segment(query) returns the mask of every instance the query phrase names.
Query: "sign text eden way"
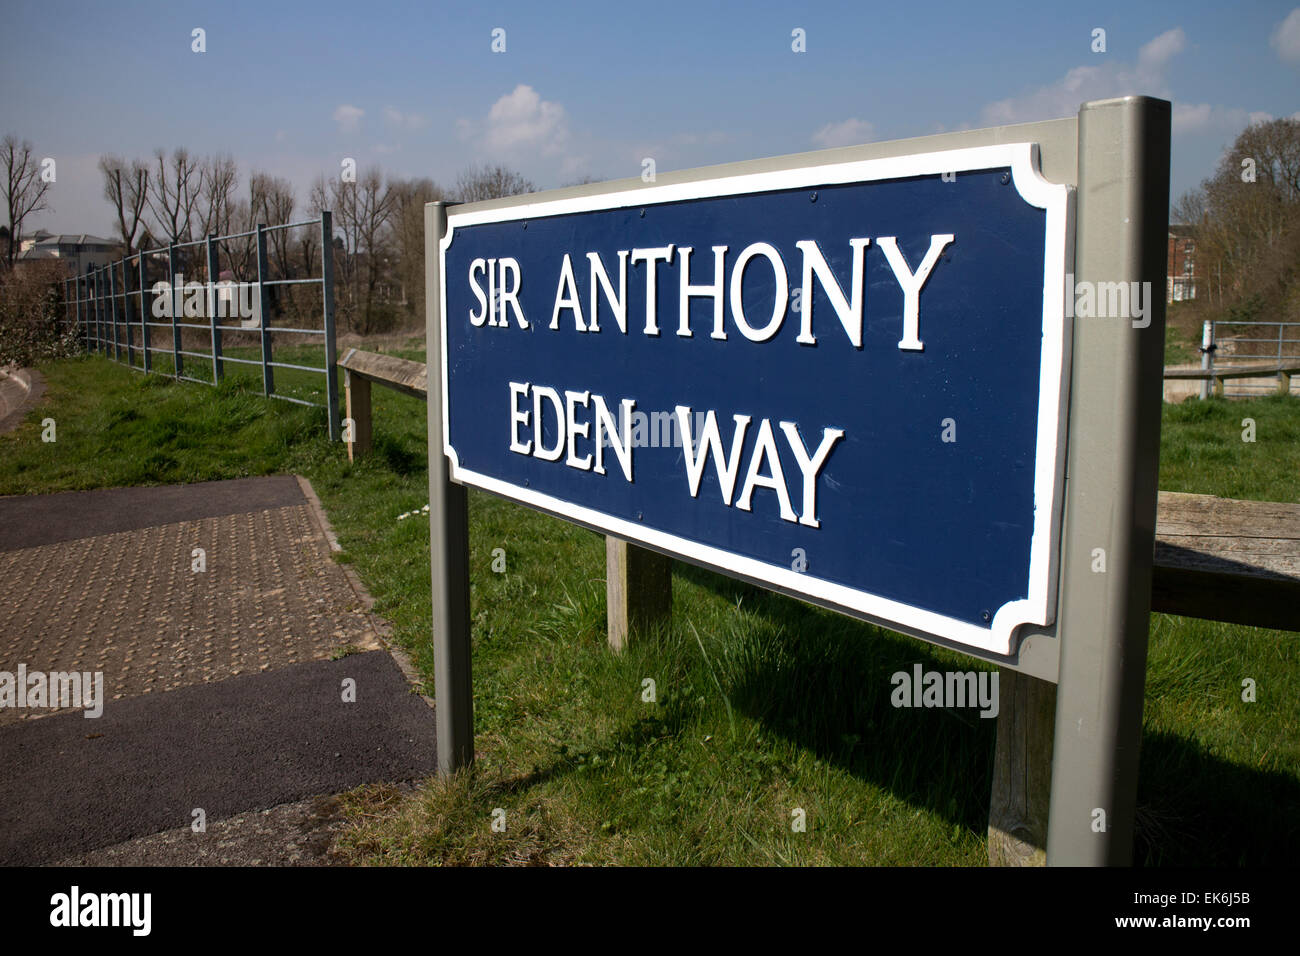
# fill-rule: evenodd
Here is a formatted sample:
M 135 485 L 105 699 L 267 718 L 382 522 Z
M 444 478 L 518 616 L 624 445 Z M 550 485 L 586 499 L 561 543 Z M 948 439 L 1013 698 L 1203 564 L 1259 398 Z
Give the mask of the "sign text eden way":
M 459 213 L 452 208 L 441 246 L 444 444 L 454 478 L 598 529 L 920 636 L 996 656 L 1011 655 L 1018 625 L 1051 625 L 1055 606 L 1069 332 L 1064 307 L 1072 191 L 1041 178 L 1033 144 L 1011 144 L 800 168 Z M 683 440 L 664 446 L 637 441 L 632 423 L 637 412 L 671 415 Z

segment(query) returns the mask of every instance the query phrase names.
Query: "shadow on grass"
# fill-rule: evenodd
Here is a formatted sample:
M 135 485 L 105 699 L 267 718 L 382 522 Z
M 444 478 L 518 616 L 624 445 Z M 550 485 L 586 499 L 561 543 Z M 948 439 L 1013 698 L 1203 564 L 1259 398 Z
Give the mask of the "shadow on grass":
M 379 433 L 374 436 L 374 450 L 392 472 L 401 477 L 407 477 L 428 471 L 428 461 L 425 447 L 417 442 L 414 446 L 399 436 L 395 437 L 384 433 Z
M 1300 852 L 1300 785 L 1293 776 L 1228 762 L 1210 753 L 1197 742 L 1167 733 L 1146 733 L 1143 740 L 1139 778 L 1138 813 L 1134 860 L 1139 865 L 1182 866 L 1225 866 L 1293 865 Z
M 891 705 L 892 675 L 920 664 L 925 671 L 961 668 L 920 643 L 713 572 L 678 562 L 675 572 L 762 617 L 768 624 L 763 635 L 738 655 L 730 676 L 731 702 L 738 710 L 794 744 L 911 804 L 978 832 L 986 828 L 996 721 L 978 717 L 978 709 L 896 708 Z
M 986 827 L 997 721 L 978 717 L 979 710 L 893 708 L 891 675 L 920 663 L 924 670 L 972 670 L 976 662 L 741 582 L 678 562 L 675 572 L 762 617 L 770 626 L 767 637 L 739 655 L 729 694 L 732 706 L 790 742 L 915 806 L 981 833 Z M 1144 734 L 1134 861 L 1140 865 L 1184 866 L 1292 864 L 1300 851 L 1300 783 L 1292 776 L 1233 763 L 1207 752 L 1200 744 L 1173 734 Z

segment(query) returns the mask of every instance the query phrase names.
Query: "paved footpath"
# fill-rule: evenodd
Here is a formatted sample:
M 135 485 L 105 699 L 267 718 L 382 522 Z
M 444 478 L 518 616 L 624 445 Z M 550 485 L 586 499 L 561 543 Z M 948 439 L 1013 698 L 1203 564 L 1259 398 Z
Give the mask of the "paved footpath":
M 290 475 L 188 485 L 0 498 L 0 704 L 4 704 L 5 675 L 64 673 L 103 673 L 103 715 L 88 719 L 84 700 L 0 706 L 0 864 L 321 862 L 330 842 L 312 831 L 338 829 L 337 802 L 327 798 L 364 783 L 409 781 L 432 773 L 436 766 L 433 711 L 383 644 L 359 581 L 331 558 L 331 535 L 307 484 Z M 193 831 L 196 810 L 203 811 L 208 831 Z

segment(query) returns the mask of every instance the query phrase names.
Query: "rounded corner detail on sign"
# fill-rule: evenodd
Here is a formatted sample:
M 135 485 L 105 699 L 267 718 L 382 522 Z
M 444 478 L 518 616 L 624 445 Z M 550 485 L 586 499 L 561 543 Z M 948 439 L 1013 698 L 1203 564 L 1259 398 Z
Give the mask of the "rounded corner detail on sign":
M 1046 209 L 1057 203 L 1065 202 L 1068 192 L 1072 189 L 1068 185 L 1053 183 L 1042 175 L 1040 167 L 1040 151 L 1037 143 L 1025 143 L 1017 145 L 1011 165 L 1012 181 L 1021 197 L 1034 206 Z
M 1034 601 L 1026 599 L 1007 603 L 1000 608 L 993 617 L 991 630 L 992 638 L 990 650 L 1007 656 L 1011 655 L 1015 634 L 1018 629 L 1025 626 L 1049 627 L 1054 621 L 1054 607 L 1045 608 L 1046 613 L 1038 613 L 1039 609 Z
M 453 480 L 460 481 L 460 474 L 461 468 L 458 455 L 444 435 L 444 451 L 449 463 L 449 477 Z
M 453 225 L 449 223 L 445 234 L 439 242 L 439 247 L 440 251 L 445 252 L 451 245 L 454 237 L 455 229 Z

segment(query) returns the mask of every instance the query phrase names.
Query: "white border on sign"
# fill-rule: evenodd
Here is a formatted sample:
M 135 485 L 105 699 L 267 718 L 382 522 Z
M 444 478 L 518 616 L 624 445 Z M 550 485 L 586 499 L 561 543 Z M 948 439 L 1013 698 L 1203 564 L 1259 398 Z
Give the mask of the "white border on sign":
M 566 517 L 624 539 L 642 543 L 796 593 L 844 607 L 876 619 L 993 654 L 1010 657 L 1016 630 L 1023 625 L 1048 626 L 1054 622 L 1058 581 L 1071 332 L 1064 310 L 1065 274 L 1072 272 L 1074 188 L 1049 182 L 1040 175 L 1037 143 L 1015 143 L 804 167 L 640 188 L 476 211 L 448 209 L 446 234 L 440 244 L 443 437 L 452 479 Z M 450 440 L 446 284 L 446 252 L 453 242 L 456 227 L 823 185 L 880 181 L 1009 166 L 1017 193 L 1030 205 L 1046 210 L 1039 400 L 1034 486 L 1034 522 L 1031 540 L 1028 598 L 1006 603 L 995 612 L 988 628 L 754 559 L 673 535 L 462 468 Z

